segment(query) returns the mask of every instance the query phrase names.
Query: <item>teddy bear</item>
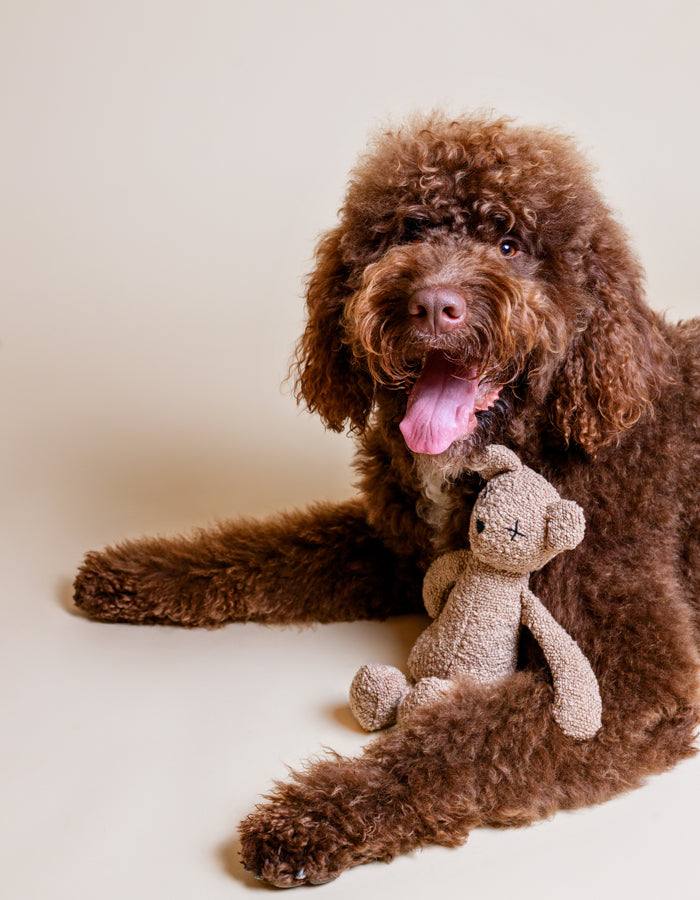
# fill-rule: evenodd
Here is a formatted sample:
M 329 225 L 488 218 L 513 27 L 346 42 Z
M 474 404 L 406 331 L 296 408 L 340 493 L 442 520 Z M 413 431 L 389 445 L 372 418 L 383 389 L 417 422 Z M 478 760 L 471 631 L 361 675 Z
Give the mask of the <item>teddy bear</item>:
M 521 463 L 516 454 L 502 445 L 489 445 L 469 466 L 487 481 L 475 503 L 469 525 L 469 550 L 457 550 L 438 557 L 428 569 L 423 583 L 423 600 L 429 616 L 434 620 L 415 642 L 407 662 L 408 676 L 393 666 L 377 664 L 361 666 L 350 687 L 350 707 L 361 727 L 371 732 L 402 721 L 413 709 L 448 692 L 454 677 L 468 677 L 483 685 L 515 673 L 520 626 L 525 625 L 540 645 L 552 674 L 554 698 L 553 717 L 563 732 L 576 741 L 592 738 L 601 726 L 602 705 L 596 676 L 578 645 L 528 587 L 530 573 L 540 569 L 562 551 L 575 548 L 583 539 L 585 527 L 583 511 L 574 501 L 564 500 L 546 479 Z

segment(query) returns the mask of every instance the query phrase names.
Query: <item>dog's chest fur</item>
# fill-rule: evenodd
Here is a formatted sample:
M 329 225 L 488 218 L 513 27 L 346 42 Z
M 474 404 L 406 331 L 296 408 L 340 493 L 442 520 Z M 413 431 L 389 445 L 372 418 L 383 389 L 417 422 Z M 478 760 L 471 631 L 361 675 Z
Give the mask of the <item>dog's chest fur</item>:
M 416 455 L 416 469 L 421 490 L 421 497 L 416 506 L 418 515 L 427 523 L 431 530 L 431 543 L 436 554 L 443 552 L 454 544 L 455 533 L 464 529 L 464 533 L 456 546 L 465 546 L 467 539 L 465 521 L 468 522 L 468 513 L 465 509 L 464 491 L 458 482 L 459 477 L 465 469 L 463 460 L 444 454 L 436 456 Z

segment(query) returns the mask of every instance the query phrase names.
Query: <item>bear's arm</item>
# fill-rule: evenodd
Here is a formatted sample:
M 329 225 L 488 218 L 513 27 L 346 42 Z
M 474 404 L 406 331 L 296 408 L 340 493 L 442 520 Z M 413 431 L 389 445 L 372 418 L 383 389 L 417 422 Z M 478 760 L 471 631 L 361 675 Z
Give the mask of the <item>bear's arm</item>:
M 542 649 L 552 674 L 554 689 L 554 699 L 553 716 L 565 734 L 580 740 L 593 737 L 601 726 L 601 701 L 598 683 L 590 664 L 575 641 L 555 619 L 535 594 L 525 587 L 521 594 L 522 611 L 521 622 L 530 630 Z
M 438 616 L 444 604 L 449 592 L 467 566 L 471 551 L 465 550 L 447 552 L 437 558 L 430 566 L 425 576 L 423 584 L 423 601 L 429 616 L 434 619 Z

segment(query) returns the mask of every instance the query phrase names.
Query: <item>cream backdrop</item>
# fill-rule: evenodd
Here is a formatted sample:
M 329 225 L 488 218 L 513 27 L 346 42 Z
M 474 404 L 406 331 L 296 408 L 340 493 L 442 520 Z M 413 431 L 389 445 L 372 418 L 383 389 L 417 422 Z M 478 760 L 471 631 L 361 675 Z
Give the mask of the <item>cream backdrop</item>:
M 261 891 L 236 862 L 235 825 L 275 777 L 325 745 L 356 753 L 364 742 L 345 711 L 345 690 L 358 664 L 373 659 L 401 664 L 422 623 L 419 619 L 287 630 L 232 626 L 215 633 L 94 624 L 74 614 L 69 583 L 84 550 L 141 533 L 172 533 L 234 514 L 260 515 L 320 498 L 343 498 L 351 491 L 350 443 L 300 411 L 280 385 L 302 320 L 302 283 L 318 232 L 333 223 L 349 168 L 371 129 L 414 109 L 486 107 L 573 131 L 600 165 L 603 188 L 623 218 L 648 269 L 650 301 L 674 318 L 698 314 L 698 8 L 695 3 L 435 2 L 255 2 L 203 0 L 5 0 L 0 4 L 1 204 L 0 326 L 2 682 L 0 883 L 7 900 L 236 897 Z M 524 830 L 476 832 L 461 850 L 429 849 L 385 866 L 365 866 L 322 889 L 324 897 L 387 896 L 651 897 L 696 888 L 698 761 L 691 761 L 622 799 Z

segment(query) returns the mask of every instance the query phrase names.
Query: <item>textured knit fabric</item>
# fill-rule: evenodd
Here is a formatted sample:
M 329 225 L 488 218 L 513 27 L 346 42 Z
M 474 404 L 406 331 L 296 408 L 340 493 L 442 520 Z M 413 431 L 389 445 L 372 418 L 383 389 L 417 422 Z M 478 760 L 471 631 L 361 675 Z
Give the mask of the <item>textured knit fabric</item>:
M 365 730 L 373 731 L 395 723 L 399 705 L 412 689 L 405 675 L 398 669 L 389 665 L 376 664 L 362 666 L 355 675 L 350 690 L 350 704 L 356 718 Z
M 479 683 L 488 683 L 511 675 L 516 667 L 520 625 L 526 625 L 540 645 L 551 670 L 554 687 L 553 716 L 563 731 L 575 739 L 591 738 L 601 726 L 601 701 L 596 677 L 581 650 L 528 587 L 529 576 L 563 550 L 576 547 L 584 537 L 583 512 L 575 502 L 562 500 L 554 488 L 541 476 L 521 464 L 517 456 L 505 447 L 493 444 L 472 465 L 489 482 L 476 501 L 469 525 L 470 550 L 451 552 L 436 559 L 425 576 L 423 593 L 426 610 L 434 621 L 418 639 L 408 658 L 408 677 L 392 666 L 374 665 L 361 667 L 351 685 L 350 706 L 362 728 L 372 731 L 399 721 L 418 705 L 432 700 L 449 689 L 453 677 L 467 675 Z

